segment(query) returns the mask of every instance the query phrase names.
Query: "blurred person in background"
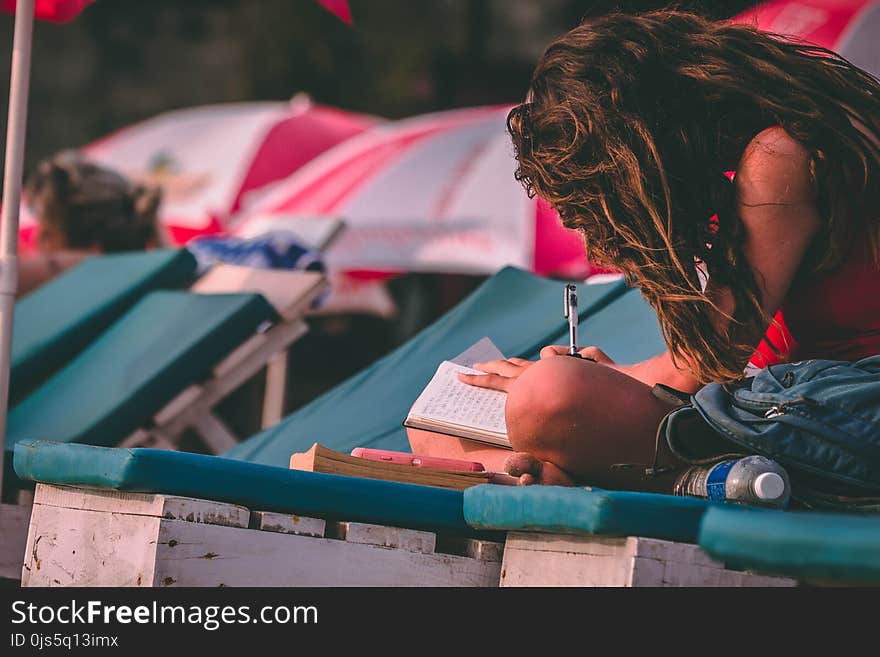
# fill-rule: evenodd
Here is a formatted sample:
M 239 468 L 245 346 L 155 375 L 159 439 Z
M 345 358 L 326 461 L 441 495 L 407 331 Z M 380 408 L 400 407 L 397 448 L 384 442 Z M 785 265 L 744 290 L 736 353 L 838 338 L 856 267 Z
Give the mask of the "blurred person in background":
M 37 253 L 23 256 L 19 260 L 19 296 L 23 296 L 90 255 L 155 248 L 163 244 L 157 217 L 161 198 L 161 190 L 133 183 L 119 173 L 89 161 L 74 151 L 63 151 L 48 159 L 41 161 L 26 183 L 24 193 L 25 201 L 38 222 Z

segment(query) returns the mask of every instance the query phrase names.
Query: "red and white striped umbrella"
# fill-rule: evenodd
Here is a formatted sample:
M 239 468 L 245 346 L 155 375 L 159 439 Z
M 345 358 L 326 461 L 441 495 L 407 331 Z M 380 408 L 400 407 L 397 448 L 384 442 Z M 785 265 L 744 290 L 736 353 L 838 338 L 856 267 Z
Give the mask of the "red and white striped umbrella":
M 124 173 L 132 179 L 161 186 L 164 192 L 160 218 L 174 244 L 182 244 L 197 235 L 224 231 L 230 220 L 245 208 L 252 199 L 277 181 L 290 175 L 322 152 L 376 124 L 379 119 L 315 104 L 302 95 L 289 102 L 258 102 L 197 107 L 169 112 L 121 130 L 81 149 L 87 157 Z M 22 244 L 32 244 L 36 221 L 23 210 L 21 225 Z
M 480 107 L 423 115 L 399 121 L 380 124 L 322 154 L 281 183 L 252 209 L 234 229 L 237 234 L 249 235 L 285 226 L 286 217 L 293 215 L 332 215 L 344 218 L 348 228 L 326 254 L 329 268 L 336 271 L 434 272 L 487 274 L 511 264 L 540 273 L 582 277 L 590 272 L 579 235 L 562 227 L 555 213 L 543 203 L 529 198 L 514 177 L 515 162 L 505 120 L 510 107 Z
M 791 36 L 833 50 L 864 70 L 880 76 L 880 0 L 774 0 L 759 5 L 735 17 L 733 21 L 754 24 L 762 30 Z

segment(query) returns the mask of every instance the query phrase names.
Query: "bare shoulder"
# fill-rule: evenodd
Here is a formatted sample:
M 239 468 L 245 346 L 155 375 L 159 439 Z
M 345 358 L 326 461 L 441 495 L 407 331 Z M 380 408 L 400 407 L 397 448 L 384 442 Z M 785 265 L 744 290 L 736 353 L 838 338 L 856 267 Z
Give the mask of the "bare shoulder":
M 815 198 L 814 182 L 811 173 L 811 156 L 807 148 L 795 139 L 783 127 L 775 126 L 764 130 L 754 137 L 745 149 L 737 170 L 736 182 L 739 198 L 744 205 L 775 204 L 797 205 L 812 204 Z

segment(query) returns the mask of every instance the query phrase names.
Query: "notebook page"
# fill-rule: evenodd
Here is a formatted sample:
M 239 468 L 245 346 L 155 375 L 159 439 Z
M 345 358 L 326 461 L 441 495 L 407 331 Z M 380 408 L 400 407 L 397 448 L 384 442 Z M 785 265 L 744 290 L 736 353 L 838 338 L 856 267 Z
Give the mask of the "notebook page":
M 488 337 L 485 337 L 451 360 L 451 362 L 465 367 L 471 368 L 476 363 L 486 362 L 494 360 L 504 359 L 504 355 Z
M 443 361 L 431 381 L 413 405 L 409 415 L 427 418 L 446 423 L 466 426 L 506 434 L 505 409 L 506 393 L 467 385 L 457 380 L 456 373 L 485 374 L 476 370 L 448 361 Z

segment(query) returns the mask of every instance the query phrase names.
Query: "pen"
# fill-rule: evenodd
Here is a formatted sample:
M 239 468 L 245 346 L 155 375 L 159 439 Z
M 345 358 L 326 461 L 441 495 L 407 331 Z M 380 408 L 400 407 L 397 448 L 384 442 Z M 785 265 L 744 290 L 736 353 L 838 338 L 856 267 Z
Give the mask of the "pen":
M 575 285 L 570 283 L 565 285 L 564 300 L 564 317 L 567 319 L 569 327 L 569 352 L 567 355 L 580 358 L 577 345 L 578 312 L 577 301 L 577 291 Z

